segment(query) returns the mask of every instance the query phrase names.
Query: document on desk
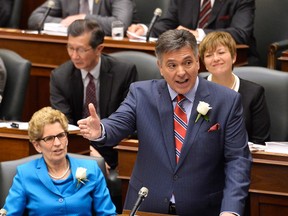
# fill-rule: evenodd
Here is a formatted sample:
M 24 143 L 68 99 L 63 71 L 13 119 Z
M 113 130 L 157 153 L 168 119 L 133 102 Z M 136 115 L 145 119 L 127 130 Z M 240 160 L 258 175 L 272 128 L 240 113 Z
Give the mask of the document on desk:
M 22 122 L 11 121 L 7 122 L 0 122 L 0 128 L 16 128 L 22 130 L 28 130 L 28 122 Z M 80 130 L 79 127 L 71 124 L 68 124 L 68 131 L 76 131 Z
M 133 39 L 129 39 L 129 41 L 142 42 L 146 42 L 146 36 L 140 36 L 132 32 L 128 31 L 127 30 L 127 34 L 132 36 L 134 37 Z M 158 38 L 152 37 L 150 37 L 149 40 L 149 42 L 153 42 L 157 41 Z
M 45 23 L 43 29 L 42 33 L 50 35 L 58 35 L 67 36 L 67 27 L 65 27 L 59 23 Z
M 266 142 L 266 145 L 265 152 L 279 153 L 288 154 L 288 142 Z

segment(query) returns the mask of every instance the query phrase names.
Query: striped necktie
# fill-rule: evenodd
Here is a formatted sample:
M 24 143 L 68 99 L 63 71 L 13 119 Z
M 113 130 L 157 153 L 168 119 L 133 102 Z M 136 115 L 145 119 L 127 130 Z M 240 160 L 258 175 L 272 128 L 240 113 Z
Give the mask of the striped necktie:
M 180 156 L 183 143 L 186 135 L 187 127 L 187 116 L 184 109 L 181 106 L 184 100 L 186 100 L 186 98 L 182 95 L 178 95 L 177 98 L 177 102 L 174 111 L 174 133 L 176 152 L 176 162 L 178 163 Z
M 93 75 L 90 73 L 87 74 L 87 75 L 89 79 L 89 82 L 86 88 L 86 99 L 84 104 L 83 113 L 83 118 L 90 116 L 88 106 L 89 103 L 91 103 L 93 104 L 95 108 L 97 108 L 96 95 L 96 88 Z
M 206 27 L 207 27 L 209 16 L 210 18 L 212 8 L 211 5 L 211 1 L 209 0 L 203 0 L 203 1 L 200 12 L 199 18 L 198 27 L 204 29 Z

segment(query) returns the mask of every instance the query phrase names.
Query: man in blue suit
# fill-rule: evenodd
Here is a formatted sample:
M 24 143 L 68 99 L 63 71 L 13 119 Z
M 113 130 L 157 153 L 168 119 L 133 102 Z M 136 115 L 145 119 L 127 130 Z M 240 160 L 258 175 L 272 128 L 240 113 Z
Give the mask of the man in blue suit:
M 240 95 L 234 91 L 198 77 L 199 62 L 196 39 L 191 33 L 185 30 L 169 30 L 161 35 L 156 44 L 156 54 L 160 71 L 164 79 L 139 82 L 131 84 L 129 93 L 117 111 L 108 118 L 100 121 L 92 104 L 89 103 L 90 117 L 78 121 L 81 132 L 84 137 L 94 141 L 92 145 L 102 145 L 109 146 L 120 141 L 133 131 L 137 129 L 139 141 L 139 149 L 127 193 L 124 209 L 132 209 L 137 198 L 139 189 L 144 186 L 149 189 L 149 194 L 139 209 L 143 211 L 194 216 L 243 215 L 247 195 L 250 182 L 251 156 L 248 146 L 247 135 L 244 122 Z M 176 106 L 176 99 L 179 94 L 186 98 L 180 106 L 189 121 L 183 141 L 181 152 L 175 149 L 175 138 L 176 128 L 173 117 L 177 115 L 173 111 Z M 180 157 L 176 163 L 176 155 Z

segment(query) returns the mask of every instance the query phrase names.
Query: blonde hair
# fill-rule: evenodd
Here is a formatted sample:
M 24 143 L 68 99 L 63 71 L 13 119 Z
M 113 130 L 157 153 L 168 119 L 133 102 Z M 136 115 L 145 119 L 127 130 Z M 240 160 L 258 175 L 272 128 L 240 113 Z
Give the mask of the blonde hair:
M 59 122 L 62 127 L 66 132 L 68 129 L 68 121 L 66 117 L 63 113 L 58 110 L 54 109 L 51 107 L 45 107 L 35 112 L 29 122 L 28 129 L 28 134 L 30 142 L 36 141 L 42 138 L 43 134 L 44 126 L 48 124 L 52 124 L 58 122 Z
M 230 33 L 218 31 L 214 31 L 207 34 L 201 42 L 199 46 L 199 54 L 200 58 L 204 63 L 204 55 L 206 51 L 215 51 L 217 47 L 217 46 L 222 45 L 228 48 L 232 58 L 234 58 L 236 54 L 236 43 Z

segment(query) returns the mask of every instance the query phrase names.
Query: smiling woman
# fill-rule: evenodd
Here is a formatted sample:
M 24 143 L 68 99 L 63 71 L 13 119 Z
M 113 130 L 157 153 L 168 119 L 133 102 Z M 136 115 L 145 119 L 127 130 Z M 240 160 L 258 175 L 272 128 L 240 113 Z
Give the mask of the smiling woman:
M 29 139 L 37 151 L 43 156 L 32 161 L 19 166 L 11 188 L 5 202 L 4 208 L 10 215 L 22 215 L 24 211 L 28 211 L 28 215 L 56 215 L 60 211 L 67 215 L 91 215 L 94 213 L 101 215 L 116 215 L 116 209 L 111 200 L 109 192 L 107 188 L 104 176 L 96 161 L 76 158 L 67 155 L 68 137 L 68 121 L 63 113 L 50 107 L 45 107 L 34 113 L 29 123 L 28 131 Z M 80 180 L 84 183 L 79 185 L 79 177 L 77 171 L 80 166 L 85 170 L 85 177 Z M 91 212 L 86 211 L 91 208 Z M 17 203 L 14 202 L 17 198 Z
M 270 121 L 268 109 L 266 102 L 264 88 L 257 84 L 240 78 L 233 73 L 233 66 L 236 60 L 236 43 L 230 34 L 226 32 L 210 32 L 199 45 L 199 55 L 207 70 L 211 73 L 207 78 L 208 81 L 211 81 L 229 88 L 240 93 L 242 97 L 242 102 L 245 118 L 245 123 L 248 134 L 248 141 L 259 144 L 264 144 L 264 142 L 270 140 Z

